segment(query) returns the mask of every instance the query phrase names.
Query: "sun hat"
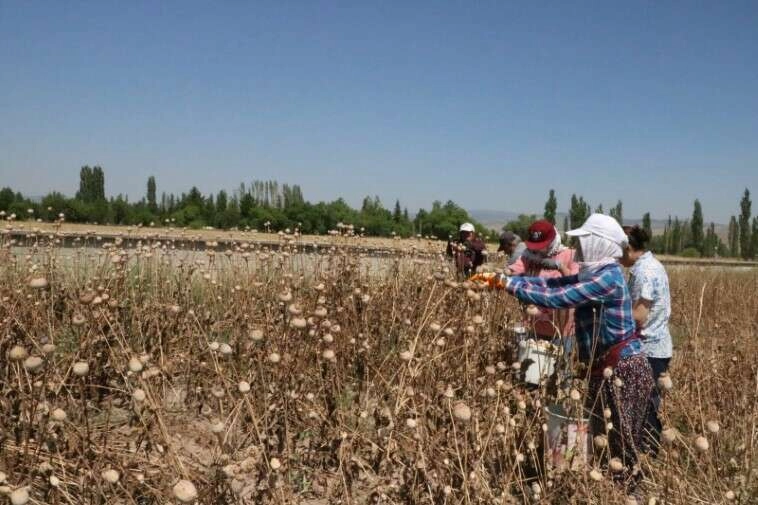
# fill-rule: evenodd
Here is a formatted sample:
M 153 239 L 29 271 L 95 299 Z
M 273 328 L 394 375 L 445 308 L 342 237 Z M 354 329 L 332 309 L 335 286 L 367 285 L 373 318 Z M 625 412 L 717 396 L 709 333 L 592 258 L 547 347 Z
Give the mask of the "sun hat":
M 598 213 L 594 213 L 578 228 L 567 232 L 567 236 L 578 237 L 593 235 L 604 238 L 620 246 L 625 247 L 628 243 L 628 237 L 617 220 L 610 216 Z
M 461 225 L 459 229 L 460 232 L 474 232 L 475 228 L 473 224 L 466 222 Z
M 526 243 L 529 250 L 540 250 L 546 247 L 552 243 L 556 236 L 556 231 L 554 225 L 548 220 L 543 219 L 534 222 L 528 229 L 528 236 Z

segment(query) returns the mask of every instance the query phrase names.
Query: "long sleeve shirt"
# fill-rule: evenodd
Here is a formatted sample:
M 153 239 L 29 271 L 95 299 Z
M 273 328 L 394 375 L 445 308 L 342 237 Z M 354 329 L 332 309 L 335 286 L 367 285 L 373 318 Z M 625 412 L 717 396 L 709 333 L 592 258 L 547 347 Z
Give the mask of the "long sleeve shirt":
M 598 357 L 614 344 L 630 338 L 635 330 L 631 299 L 620 264 L 610 264 L 593 273 L 589 278 L 580 280 L 578 275 L 548 279 L 537 277 L 511 277 L 508 281 L 506 289 L 521 301 L 539 306 L 557 309 L 574 308 L 575 326 L 577 345 L 580 360 L 587 362 Z M 621 353 L 621 357 L 628 357 L 642 352 L 639 340 L 630 340 Z
M 518 262 L 524 252 L 527 248 L 525 242 L 521 241 L 517 243 L 513 252 L 509 257 L 506 263 L 506 266 L 510 267 Z
M 446 252 L 448 256 L 453 256 L 458 272 L 467 276 L 474 272 L 476 268 L 484 263 L 484 258 L 486 247 L 483 241 L 479 237 L 474 237 L 464 241 L 452 242 L 448 242 Z
M 555 329 L 558 328 L 563 336 L 571 336 L 575 335 L 574 314 L 573 309 L 557 310 L 540 306 L 540 314 L 534 318 L 534 328 L 537 335 L 543 337 L 551 337 L 555 335 Z M 541 264 L 531 262 L 526 255 L 522 255 L 514 264 L 509 266 L 513 275 L 526 276 L 530 277 L 537 276 L 547 279 L 552 278 L 558 278 L 562 276 L 560 270 L 543 268 Z M 578 274 L 579 266 L 574 260 L 574 249 L 564 248 L 549 259 L 560 262 L 569 268 L 572 274 Z

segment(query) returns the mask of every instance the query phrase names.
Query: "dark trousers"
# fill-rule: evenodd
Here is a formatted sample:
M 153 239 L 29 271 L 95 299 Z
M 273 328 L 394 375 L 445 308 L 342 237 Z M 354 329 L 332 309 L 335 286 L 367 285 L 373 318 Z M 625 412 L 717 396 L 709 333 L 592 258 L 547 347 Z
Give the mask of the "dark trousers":
M 646 451 L 653 456 L 657 455 L 660 442 L 660 434 L 662 430 L 662 424 L 658 416 L 661 400 L 660 392 L 657 385 L 657 381 L 661 374 L 667 371 L 669 366 L 670 358 L 654 358 L 648 357 L 648 361 L 651 367 L 653 377 L 655 384 L 651 393 L 646 422 L 644 431 L 645 435 L 645 439 L 643 446 Z

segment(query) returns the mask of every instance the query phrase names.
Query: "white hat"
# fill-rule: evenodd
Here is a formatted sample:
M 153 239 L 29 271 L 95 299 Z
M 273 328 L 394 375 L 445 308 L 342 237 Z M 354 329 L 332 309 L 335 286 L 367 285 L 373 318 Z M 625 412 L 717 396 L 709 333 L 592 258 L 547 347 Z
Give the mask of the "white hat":
M 475 228 L 473 224 L 466 222 L 461 225 L 459 229 L 459 232 L 474 232 Z
M 580 237 L 584 236 L 593 235 L 604 238 L 620 246 L 625 247 L 628 243 L 628 238 L 619 223 L 613 217 L 597 213 L 590 215 L 581 227 L 567 232 L 568 236 Z

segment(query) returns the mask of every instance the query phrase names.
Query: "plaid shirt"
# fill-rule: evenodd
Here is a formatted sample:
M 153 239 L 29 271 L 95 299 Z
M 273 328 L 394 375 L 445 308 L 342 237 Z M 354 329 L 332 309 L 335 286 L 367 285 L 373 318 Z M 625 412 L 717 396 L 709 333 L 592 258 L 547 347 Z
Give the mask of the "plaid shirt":
M 506 289 L 521 301 L 539 306 L 553 308 L 566 308 L 575 307 L 576 336 L 580 360 L 588 362 L 593 355 L 593 347 L 597 346 L 594 350 L 594 356 L 599 356 L 614 344 L 631 337 L 635 330 L 635 324 L 632 313 L 632 302 L 620 264 L 610 264 L 593 273 L 591 277 L 580 280 L 579 275 L 548 279 L 533 277 L 509 277 Z M 621 357 L 628 357 L 642 352 L 639 340 L 633 340 L 622 350 Z

